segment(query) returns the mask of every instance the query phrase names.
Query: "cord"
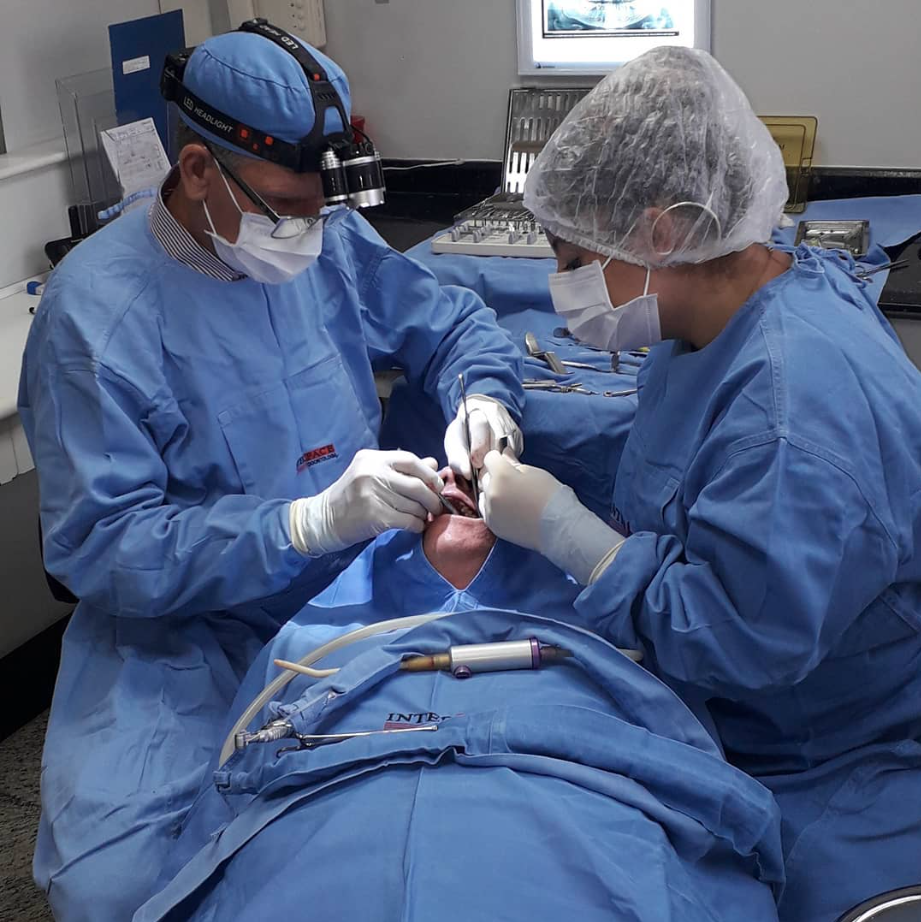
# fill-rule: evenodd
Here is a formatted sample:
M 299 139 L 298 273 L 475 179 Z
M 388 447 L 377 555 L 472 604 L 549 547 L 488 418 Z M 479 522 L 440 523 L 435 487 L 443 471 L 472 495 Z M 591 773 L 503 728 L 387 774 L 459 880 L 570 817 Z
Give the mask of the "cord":
M 363 639 L 379 634 L 417 626 L 452 615 L 454 612 L 444 612 L 398 618 L 372 624 L 341 635 L 309 653 L 298 662 L 300 666 L 307 667 L 337 650 Z M 254 700 L 248 705 L 227 736 L 222 747 L 218 767 L 222 767 L 235 751 L 234 742 L 236 734 L 247 727 L 252 720 L 278 691 L 286 686 L 295 676 L 295 672 L 287 671 L 273 679 Z

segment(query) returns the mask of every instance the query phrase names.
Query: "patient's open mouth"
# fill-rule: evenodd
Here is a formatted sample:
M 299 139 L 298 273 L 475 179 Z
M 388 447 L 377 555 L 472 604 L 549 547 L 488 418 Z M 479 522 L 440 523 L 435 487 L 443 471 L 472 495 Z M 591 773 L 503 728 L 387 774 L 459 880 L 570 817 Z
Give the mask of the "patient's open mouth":
M 459 515 L 469 518 L 480 518 L 480 514 L 473 500 L 470 482 L 455 474 L 451 468 L 446 468 L 439 472 L 445 484 L 443 495 L 457 510 Z

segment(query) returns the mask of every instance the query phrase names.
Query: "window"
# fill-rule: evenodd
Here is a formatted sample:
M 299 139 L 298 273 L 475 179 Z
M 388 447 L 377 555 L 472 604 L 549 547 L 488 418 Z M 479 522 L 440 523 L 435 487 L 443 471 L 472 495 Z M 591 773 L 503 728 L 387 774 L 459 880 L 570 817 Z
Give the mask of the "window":
M 518 0 L 519 74 L 580 74 L 603 73 L 640 55 L 653 47 L 669 44 L 710 50 L 710 0 Z

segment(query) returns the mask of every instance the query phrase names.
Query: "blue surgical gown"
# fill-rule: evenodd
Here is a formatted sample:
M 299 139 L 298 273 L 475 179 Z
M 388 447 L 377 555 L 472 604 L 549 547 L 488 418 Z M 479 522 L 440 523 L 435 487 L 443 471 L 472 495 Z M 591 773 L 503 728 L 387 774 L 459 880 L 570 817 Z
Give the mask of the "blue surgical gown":
M 717 919 L 777 922 L 774 895 L 783 884 L 777 807 L 766 788 L 725 762 L 714 742 L 672 691 L 595 635 L 561 622 L 517 612 L 477 609 L 406 631 L 375 637 L 334 652 L 321 665 L 341 668 L 337 675 L 318 681 L 298 676 L 280 695 L 272 713 L 283 712 L 300 733 L 335 733 L 437 725 L 437 731 L 370 736 L 306 751 L 278 753 L 293 741 L 249 746 L 208 778 L 188 817 L 175 853 L 176 872 L 157 895 L 136 914 L 135 922 L 313 918 L 352 922 L 471 919 L 713 922 Z M 397 663 L 408 653 L 433 652 L 458 644 L 532 638 L 571 650 L 572 658 L 538 670 L 494 672 L 460 681 L 445 673 L 401 673 Z M 309 626 L 277 636 L 252 670 L 257 690 L 274 655 L 306 654 L 315 640 Z M 249 703 L 249 689 L 241 688 L 234 717 Z M 411 565 L 398 564 L 392 582 Z
M 43 760 L 41 821 L 34 870 L 59 919 L 125 920 L 144 898 L 208 759 L 212 737 L 252 659 L 278 627 L 355 557 L 355 549 L 308 562 L 291 547 L 287 502 L 330 486 L 360 448 L 375 447 L 381 414 L 372 371 L 395 364 L 436 398 L 448 419 L 456 412 L 458 373 L 464 373 L 469 390 L 493 396 L 521 415 L 520 357 L 482 302 L 469 291 L 440 287 L 427 269 L 390 249 L 358 215 L 325 232 L 322 256 L 302 277 L 281 286 L 215 281 L 173 260 L 161 249 L 142 210 L 127 214 L 77 247 L 53 274 L 37 313 L 24 356 L 19 408 L 39 473 L 46 567 L 81 599 L 68 628 Z
M 885 889 L 921 883 L 921 377 L 852 273 L 852 262 L 832 253 L 799 248 L 790 270 L 754 294 L 713 342 L 696 352 L 680 341 L 660 344 L 647 361 L 637 415 L 616 476 L 613 515 L 629 536 L 612 566 L 581 596 L 577 606 L 596 629 L 620 646 L 644 646 L 659 673 L 688 699 L 707 699 L 728 758 L 773 789 L 783 812 L 788 884 L 780 909 L 784 922 L 831 922 L 846 909 Z

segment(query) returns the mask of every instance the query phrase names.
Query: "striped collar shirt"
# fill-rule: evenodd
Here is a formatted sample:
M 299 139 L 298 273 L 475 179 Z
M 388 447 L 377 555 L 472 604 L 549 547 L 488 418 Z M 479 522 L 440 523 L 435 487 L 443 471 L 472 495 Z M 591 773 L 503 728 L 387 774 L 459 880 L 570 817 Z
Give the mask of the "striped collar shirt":
M 219 281 L 236 281 L 246 277 L 226 265 L 216 256 L 201 246 L 183 226 L 179 223 L 166 206 L 166 201 L 178 183 L 178 172 L 175 168 L 165 178 L 148 214 L 151 232 L 169 256 L 197 272 Z

